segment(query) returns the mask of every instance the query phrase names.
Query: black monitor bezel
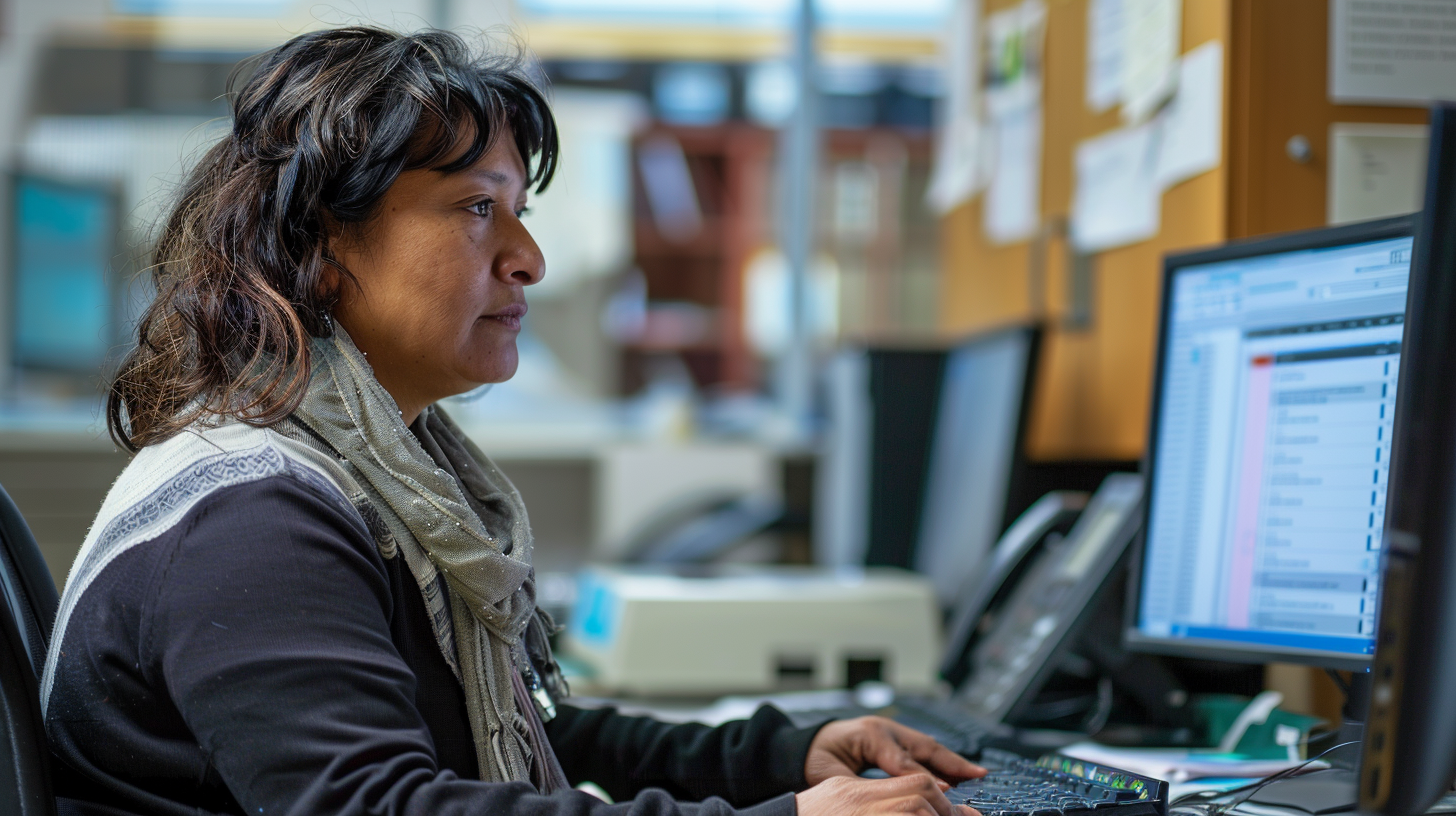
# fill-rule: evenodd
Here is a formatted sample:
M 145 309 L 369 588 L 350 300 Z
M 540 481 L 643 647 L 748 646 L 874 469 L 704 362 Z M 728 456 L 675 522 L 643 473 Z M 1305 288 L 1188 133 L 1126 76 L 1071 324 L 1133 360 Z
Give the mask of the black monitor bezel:
M 1333 669 L 1363 671 L 1371 665 L 1372 656 L 1354 656 L 1344 653 L 1278 647 L 1262 648 L 1252 645 L 1230 646 L 1225 642 L 1176 638 L 1158 638 L 1145 635 L 1138 627 L 1142 585 L 1142 565 L 1156 482 L 1153 473 L 1160 422 L 1160 398 L 1164 378 L 1170 317 L 1170 303 L 1173 277 L 1185 268 L 1257 256 L 1318 249 L 1389 239 L 1414 236 L 1416 215 L 1402 216 L 1235 241 L 1217 247 L 1167 255 L 1164 259 L 1159 324 L 1153 374 L 1147 437 L 1140 470 L 1146 483 L 1140 528 L 1132 546 L 1124 618 L 1123 645 L 1131 651 L 1172 656 L 1257 664 L 1276 662 L 1303 664 Z

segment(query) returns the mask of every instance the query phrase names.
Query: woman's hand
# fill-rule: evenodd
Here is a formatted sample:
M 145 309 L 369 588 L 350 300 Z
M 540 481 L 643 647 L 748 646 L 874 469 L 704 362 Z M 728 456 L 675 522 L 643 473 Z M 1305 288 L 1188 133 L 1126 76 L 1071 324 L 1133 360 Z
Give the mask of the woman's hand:
M 951 806 L 944 793 L 942 781 L 922 772 L 883 779 L 863 779 L 852 776 L 833 776 L 796 795 L 797 816 L 947 816 L 981 816 L 976 810 L 967 806 Z
M 986 770 L 972 763 L 941 745 L 931 737 L 883 717 L 871 716 L 829 723 L 822 727 L 811 743 L 806 761 L 805 778 L 812 787 L 835 777 L 857 777 L 861 771 L 876 767 L 895 777 L 919 774 L 931 778 L 941 791 L 948 790 L 953 783 L 986 775 Z

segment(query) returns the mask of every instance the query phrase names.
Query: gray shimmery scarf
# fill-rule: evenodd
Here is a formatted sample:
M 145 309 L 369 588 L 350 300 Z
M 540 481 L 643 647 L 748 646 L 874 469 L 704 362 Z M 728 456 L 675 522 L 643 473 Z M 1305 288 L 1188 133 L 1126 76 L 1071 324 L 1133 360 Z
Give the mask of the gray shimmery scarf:
M 308 432 L 285 425 L 278 431 L 345 461 L 365 495 L 349 497 L 360 508 L 385 557 L 403 556 L 426 601 L 441 651 L 463 685 L 482 781 L 529 781 L 545 794 L 569 786 L 544 733 L 537 704 L 550 711 L 550 700 L 540 689 L 561 687 L 546 639 L 550 619 L 536 609 L 531 561 L 532 539 L 524 504 L 506 476 L 437 407 L 426 408 L 418 430 L 437 456 L 444 456 L 454 475 L 444 470 L 403 422 L 393 398 L 381 387 L 364 357 L 341 327 L 332 336 L 313 340 L 311 380 L 305 396 L 294 416 Z M 448 608 L 440 583 L 448 587 Z

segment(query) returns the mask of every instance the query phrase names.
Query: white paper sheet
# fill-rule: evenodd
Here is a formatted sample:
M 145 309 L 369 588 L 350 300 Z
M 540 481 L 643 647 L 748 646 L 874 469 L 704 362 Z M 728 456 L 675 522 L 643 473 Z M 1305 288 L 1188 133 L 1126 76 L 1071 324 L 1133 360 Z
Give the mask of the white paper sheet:
M 1221 164 L 1223 95 L 1223 47 L 1220 41 L 1212 41 L 1190 51 L 1182 58 L 1177 93 L 1157 119 L 1160 130 L 1157 177 L 1160 188 L 1164 189 L 1214 169 Z
M 986 22 L 986 107 L 990 121 L 988 134 L 992 142 L 989 188 L 983 205 L 983 232 L 994 243 L 1011 243 L 1031 238 L 1040 225 L 1042 110 L 1046 8 L 1043 0 L 1026 0 L 1020 4 L 990 16 Z
M 1123 51 L 1122 89 L 1121 98 L 1123 119 L 1134 124 L 1144 122 L 1176 91 L 1178 78 L 1178 58 L 1181 52 L 1181 34 L 1182 0 L 1123 0 L 1124 34 L 1126 46 Z
M 1456 84 L 1456 49 L 1451 48 L 1449 37 L 1456 28 L 1456 4 L 1448 0 L 1403 0 L 1399 3 L 1364 0 L 1332 0 L 1329 30 L 1329 96 L 1333 102 L 1421 106 L 1438 99 L 1449 99 Z
M 1091 0 L 1088 6 L 1087 40 L 1086 103 L 1090 110 L 1100 113 L 1113 107 L 1121 100 L 1123 56 L 1126 45 L 1123 0 Z
M 1200 750 L 1157 748 L 1126 748 L 1107 746 L 1088 741 L 1073 744 L 1060 749 L 1060 753 L 1089 762 L 1125 769 L 1135 773 L 1174 782 L 1206 777 L 1219 778 L 1260 777 L 1300 765 L 1306 764 L 1306 760 L 1270 759 L 1250 759 L 1240 755 L 1216 753 L 1210 750 Z M 1316 761 L 1307 764 L 1312 768 L 1328 767 L 1327 763 Z
M 1328 178 L 1327 219 L 1330 224 L 1348 223 L 1414 212 L 1422 208 L 1429 135 L 1429 126 L 1367 123 L 1336 123 L 1331 126 Z
M 1026 240 L 1035 235 L 1040 223 L 1040 206 L 1042 122 L 1042 108 L 1038 105 L 1025 110 L 1002 116 L 994 123 L 996 170 L 985 198 L 983 210 L 983 229 L 986 237 L 994 243 L 1003 244 Z
M 942 215 L 975 195 L 984 185 L 981 155 L 982 151 L 980 34 L 981 0 L 954 0 L 944 45 L 944 69 L 947 80 L 947 89 L 936 146 L 933 174 L 927 193 L 927 203 L 935 213 Z
M 1160 227 L 1161 193 L 1156 171 L 1158 147 L 1155 124 L 1120 129 L 1080 142 L 1075 158 L 1076 180 L 1071 225 L 1072 244 L 1081 252 L 1095 252 L 1148 239 L 1156 235 Z

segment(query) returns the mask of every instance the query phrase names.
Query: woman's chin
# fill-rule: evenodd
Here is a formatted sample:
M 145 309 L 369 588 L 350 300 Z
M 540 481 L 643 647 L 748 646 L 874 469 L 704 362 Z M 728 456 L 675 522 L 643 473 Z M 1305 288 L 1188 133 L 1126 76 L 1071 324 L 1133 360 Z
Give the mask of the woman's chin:
M 520 360 L 513 340 L 508 346 L 496 348 L 482 358 L 480 364 L 468 367 L 464 373 L 472 388 L 504 382 L 515 375 Z

